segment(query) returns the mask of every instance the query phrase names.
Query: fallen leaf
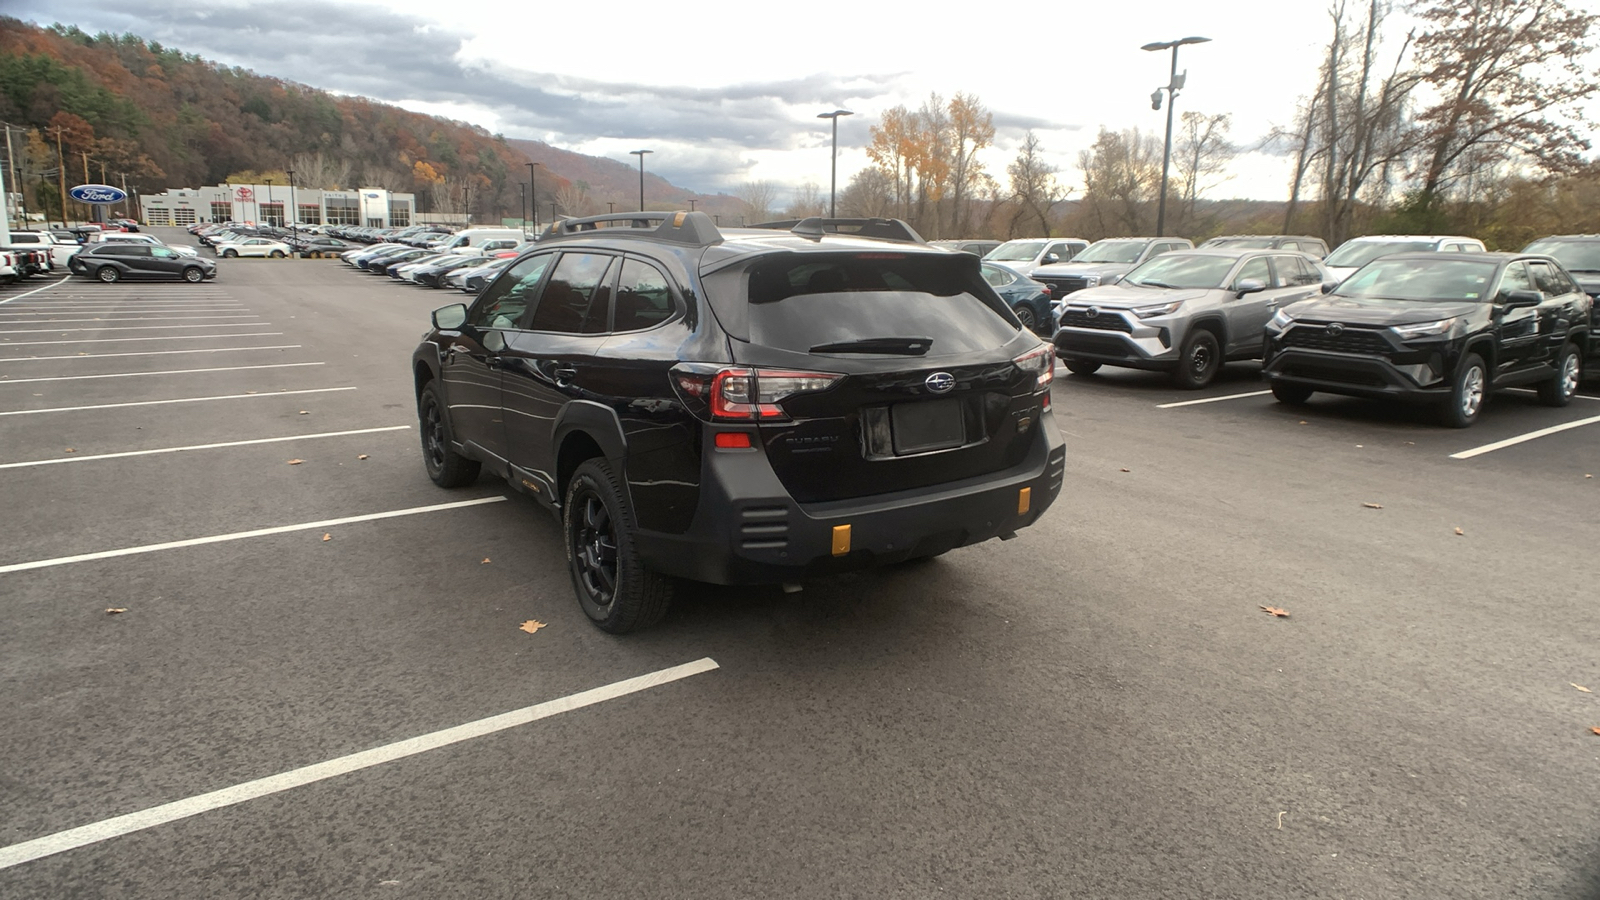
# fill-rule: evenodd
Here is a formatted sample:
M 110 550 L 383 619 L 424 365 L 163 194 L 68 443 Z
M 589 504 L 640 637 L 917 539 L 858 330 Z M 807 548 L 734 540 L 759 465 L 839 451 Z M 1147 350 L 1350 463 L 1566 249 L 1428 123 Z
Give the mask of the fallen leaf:
M 108 614 L 119 614 L 124 613 L 128 610 L 125 608 L 108 608 L 104 611 Z
M 529 620 L 521 624 L 520 629 L 530 634 L 534 633 L 541 628 L 546 627 L 546 623 L 542 623 L 535 620 Z
M 1406 441 L 1405 444 L 1409 446 L 1414 446 L 1416 442 L 1410 441 Z
M 301 415 L 309 415 L 309 411 L 305 410 L 300 410 L 298 414 Z
M 325 533 L 322 538 L 322 541 L 326 542 L 331 541 L 331 533 Z
M 1275 617 L 1289 617 L 1290 614 L 1285 610 L 1280 608 L 1268 606 L 1260 606 L 1260 609 Z
M 1582 692 L 1589 693 L 1593 693 L 1589 688 L 1579 685 L 1575 683 L 1568 683 L 1573 687 Z
M 247 390 L 246 393 L 249 394 L 256 394 L 257 392 L 258 391 L 251 390 Z
M 1131 469 L 1127 468 L 1122 468 L 1121 467 L 1120 472 L 1125 473 L 1129 473 Z
M 1298 424 L 1301 425 L 1306 425 L 1309 423 L 1305 420 L 1300 420 Z
M 1464 535 L 1463 529 L 1459 527 L 1454 528 L 1454 533 L 1459 536 L 1460 535 Z
M 303 459 L 295 458 L 288 461 L 287 462 L 288 465 L 301 465 L 304 461 Z
M 365 454 L 358 454 L 358 460 L 365 460 L 369 458 L 369 455 Z
M 481 564 L 487 564 L 491 563 L 491 559 L 487 557 L 485 557 L 481 562 Z
M 72 453 L 76 452 L 75 448 L 69 447 L 65 448 L 64 452 L 68 453 Z
M 1381 504 L 1369 502 L 1364 502 L 1362 505 L 1363 507 L 1371 509 L 1381 509 L 1383 508 Z
M 1590 474 L 1585 474 L 1584 478 L 1588 479 L 1592 479 L 1594 475 Z
M 1354 446 L 1359 449 L 1364 447 L 1364 445 L 1360 444 L 1358 444 Z
M 1600 735 L 1600 726 L 1594 726 L 1596 727 L 1591 727 L 1591 731 L 1596 735 Z

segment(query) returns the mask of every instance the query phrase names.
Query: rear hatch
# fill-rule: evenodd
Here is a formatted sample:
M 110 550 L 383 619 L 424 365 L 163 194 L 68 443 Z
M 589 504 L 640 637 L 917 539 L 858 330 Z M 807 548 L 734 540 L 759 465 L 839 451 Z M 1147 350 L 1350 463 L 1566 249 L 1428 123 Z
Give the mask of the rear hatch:
M 980 276 L 976 257 L 910 251 L 862 253 L 776 253 L 706 280 L 713 307 L 729 335 L 732 360 L 754 373 L 761 394 L 800 388 L 775 399 L 755 421 L 759 439 L 778 478 L 798 502 L 821 502 L 896 492 L 983 476 L 1021 464 L 1029 449 L 1053 359 L 1033 334 L 1020 328 L 1012 312 Z

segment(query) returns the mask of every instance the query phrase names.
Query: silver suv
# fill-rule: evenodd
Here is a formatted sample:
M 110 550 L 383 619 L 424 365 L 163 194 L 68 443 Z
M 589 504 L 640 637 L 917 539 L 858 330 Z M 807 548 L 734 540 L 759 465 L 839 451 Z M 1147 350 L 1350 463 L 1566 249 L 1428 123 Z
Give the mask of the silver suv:
M 1063 307 L 1055 344 L 1057 355 L 1075 375 L 1091 375 L 1103 365 L 1170 372 L 1178 386 L 1193 389 L 1208 385 L 1225 361 L 1262 357 L 1265 326 L 1281 306 L 1318 295 L 1335 280 L 1318 260 L 1297 251 L 1219 248 L 1166 253 L 1133 269 L 1117 283 L 1075 292 Z
M 1037 267 L 1030 276 L 1050 286 L 1053 299 L 1061 300 L 1067 295 L 1083 289 L 1114 283 L 1137 266 L 1160 254 L 1194 248 L 1191 241 L 1180 238 L 1105 238 L 1091 245 L 1071 261 Z

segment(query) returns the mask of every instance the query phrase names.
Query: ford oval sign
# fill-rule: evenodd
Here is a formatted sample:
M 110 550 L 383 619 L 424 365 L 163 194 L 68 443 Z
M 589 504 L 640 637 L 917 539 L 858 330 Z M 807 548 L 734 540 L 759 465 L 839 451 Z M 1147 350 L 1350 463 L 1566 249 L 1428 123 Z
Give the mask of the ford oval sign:
M 925 380 L 925 385 L 930 392 L 936 394 L 948 393 L 955 387 L 956 381 L 952 374 L 945 372 L 937 372 L 928 376 Z
M 123 202 L 128 196 L 126 192 L 113 186 L 97 184 L 86 184 L 72 187 L 68 192 L 71 197 L 79 202 L 91 204 L 113 204 Z

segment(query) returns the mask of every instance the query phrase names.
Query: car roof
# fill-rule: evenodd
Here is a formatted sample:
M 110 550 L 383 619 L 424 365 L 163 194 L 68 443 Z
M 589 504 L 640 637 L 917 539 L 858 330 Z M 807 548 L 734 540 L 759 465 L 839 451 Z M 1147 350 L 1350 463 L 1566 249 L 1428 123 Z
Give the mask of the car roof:
M 1382 256 L 1372 261 L 1405 261 L 1438 264 L 1436 263 L 1463 260 L 1498 264 L 1523 259 L 1534 259 L 1547 260 L 1551 258 L 1542 254 L 1532 254 L 1517 252 L 1495 251 L 1471 251 L 1451 253 L 1423 252 L 1413 251 Z
M 1262 255 L 1292 255 L 1310 259 L 1315 259 L 1302 252 L 1285 248 L 1252 248 L 1230 247 L 1203 247 L 1173 251 L 1154 257 L 1158 259 L 1173 256 L 1209 256 L 1235 258 Z
M 1457 235 L 1418 235 L 1397 234 L 1393 235 L 1367 235 L 1351 238 L 1346 242 L 1391 241 L 1427 241 L 1437 242 L 1457 240 L 1475 241 L 1479 239 Z

